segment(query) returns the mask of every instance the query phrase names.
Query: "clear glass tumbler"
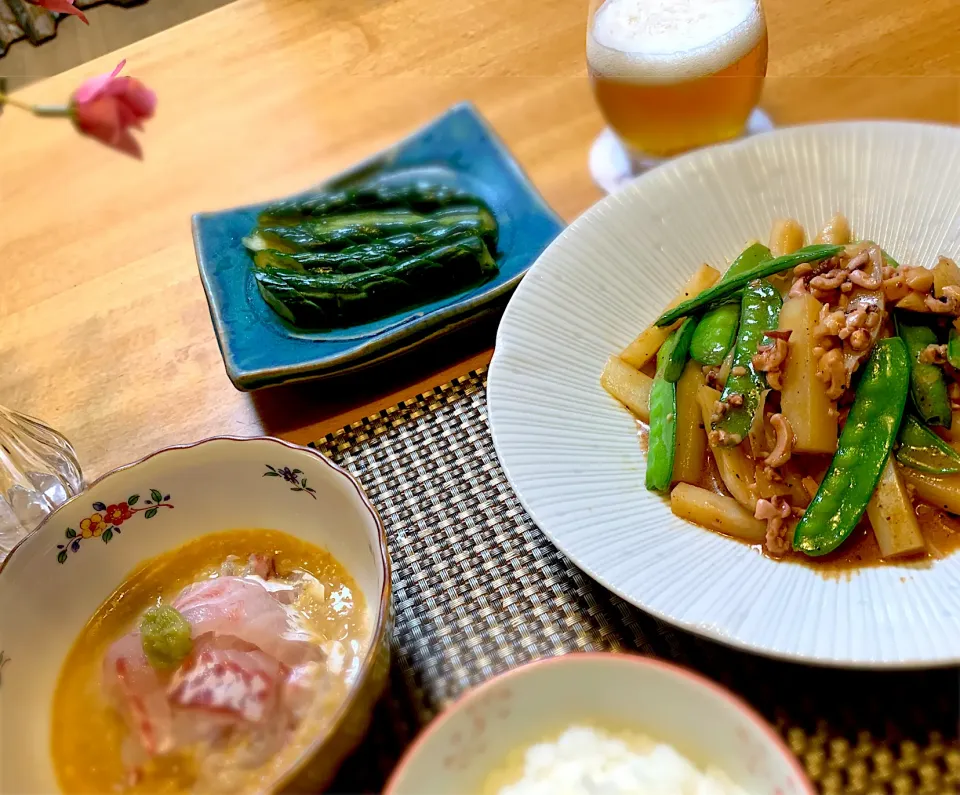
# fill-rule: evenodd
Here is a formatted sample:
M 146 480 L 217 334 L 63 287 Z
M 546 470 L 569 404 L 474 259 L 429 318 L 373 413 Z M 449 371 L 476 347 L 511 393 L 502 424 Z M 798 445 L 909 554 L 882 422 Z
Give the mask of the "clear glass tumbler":
M 590 0 L 587 33 L 587 65 L 596 101 L 613 134 L 633 160 L 644 166 L 699 147 L 739 137 L 746 132 L 761 94 L 767 68 L 768 46 L 766 23 L 760 0 Z
M 64 437 L 41 422 L 0 406 L 0 561 L 50 513 L 84 488 L 83 477 L 74 449 Z

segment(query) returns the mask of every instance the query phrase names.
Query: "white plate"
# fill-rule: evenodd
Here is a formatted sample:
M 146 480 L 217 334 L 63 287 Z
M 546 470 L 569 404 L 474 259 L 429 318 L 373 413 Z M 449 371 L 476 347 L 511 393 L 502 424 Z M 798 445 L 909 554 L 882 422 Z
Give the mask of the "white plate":
M 584 213 L 541 256 L 510 302 L 501 324 L 489 379 L 488 412 L 495 445 L 503 467 L 523 504 L 546 535 L 578 566 L 617 595 L 669 622 L 727 644 L 778 657 L 836 666 L 916 667 L 960 663 L 960 554 L 925 568 L 886 565 L 830 580 L 809 568 L 767 560 L 748 547 L 674 518 L 666 501 L 644 490 L 645 458 L 639 448 L 632 416 L 601 389 L 598 377 L 609 354 L 618 352 L 657 316 L 700 262 L 720 265 L 737 255 L 748 238 L 765 238 L 775 216 L 794 216 L 813 231 L 838 210 L 847 214 L 857 235 L 879 241 L 899 262 L 933 265 L 939 253 L 960 257 L 960 130 L 904 123 L 861 122 L 786 129 L 736 144 L 699 151 L 648 173 Z

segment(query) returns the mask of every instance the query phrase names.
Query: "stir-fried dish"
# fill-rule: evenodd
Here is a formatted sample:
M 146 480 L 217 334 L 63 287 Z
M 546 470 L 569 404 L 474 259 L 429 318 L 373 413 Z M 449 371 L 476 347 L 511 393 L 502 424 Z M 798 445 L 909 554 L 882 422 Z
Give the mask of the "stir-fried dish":
M 676 516 L 759 546 L 770 556 L 832 561 L 857 539 L 874 536 L 878 560 L 942 556 L 960 544 L 960 528 L 950 516 L 960 512 L 960 267 L 944 256 L 931 268 L 897 263 L 877 242 L 853 239 L 847 219 L 838 215 L 805 247 L 803 228 L 793 219 L 775 222 L 769 247 L 754 242 L 722 274 L 706 264 L 697 269 L 672 305 L 618 356 L 610 357 L 601 379 L 604 388 L 647 425 L 647 489 L 670 495 L 671 509 Z
M 343 701 L 368 644 L 367 618 L 362 598 L 344 568 L 326 552 L 278 531 L 231 531 L 208 535 L 144 564 L 98 609 L 75 643 L 63 667 L 54 698 L 52 744 L 55 769 L 63 792 L 249 792 L 266 790 L 317 735 Z

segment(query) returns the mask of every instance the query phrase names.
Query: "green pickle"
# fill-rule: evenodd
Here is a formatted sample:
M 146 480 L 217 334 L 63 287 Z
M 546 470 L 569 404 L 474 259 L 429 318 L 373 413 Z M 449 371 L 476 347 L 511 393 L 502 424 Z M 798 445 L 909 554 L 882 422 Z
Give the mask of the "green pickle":
M 168 605 L 159 605 L 148 610 L 144 615 L 140 624 L 141 643 L 145 655 L 150 665 L 159 670 L 169 670 L 177 667 L 190 653 L 193 647 L 191 626 L 178 611 Z

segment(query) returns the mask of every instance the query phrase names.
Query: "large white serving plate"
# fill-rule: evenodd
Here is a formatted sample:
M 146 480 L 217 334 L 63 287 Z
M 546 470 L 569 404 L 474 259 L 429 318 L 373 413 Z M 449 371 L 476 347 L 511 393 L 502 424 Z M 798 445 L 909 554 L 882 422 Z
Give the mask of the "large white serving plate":
M 794 216 L 813 231 L 838 210 L 847 214 L 858 236 L 877 240 L 901 263 L 933 265 L 939 253 L 960 257 L 960 129 L 903 123 L 861 122 L 784 129 L 740 143 L 698 151 L 650 172 L 588 210 L 543 253 L 514 296 L 501 323 L 489 379 L 488 412 L 498 457 L 519 497 L 540 528 L 575 564 L 619 596 L 668 622 L 725 643 L 767 655 L 833 666 L 906 668 L 960 663 L 960 554 L 926 567 L 892 566 L 873 568 L 830 579 L 805 566 L 770 561 L 746 546 L 674 518 L 665 500 L 644 490 L 645 463 L 631 415 L 601 389 L 598 379 L 605 361 L 657 317 L 697 265 L 706 261 L 722 268 L 752 238 L 765 239 L 775 216 Z

